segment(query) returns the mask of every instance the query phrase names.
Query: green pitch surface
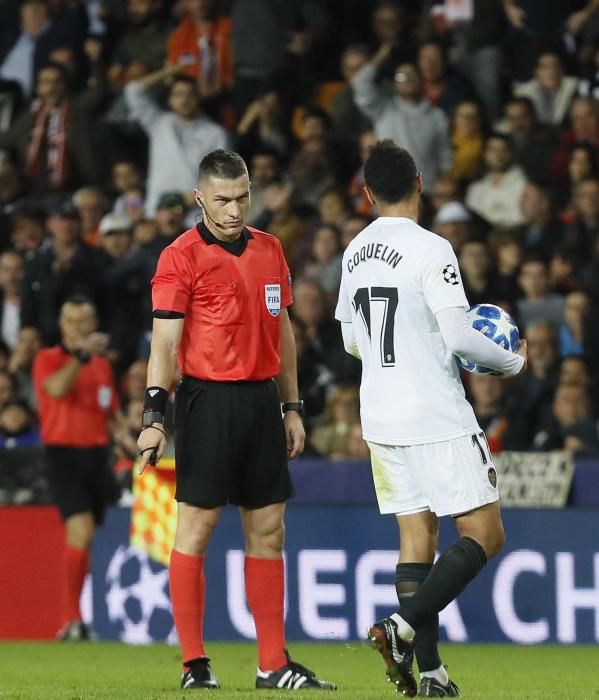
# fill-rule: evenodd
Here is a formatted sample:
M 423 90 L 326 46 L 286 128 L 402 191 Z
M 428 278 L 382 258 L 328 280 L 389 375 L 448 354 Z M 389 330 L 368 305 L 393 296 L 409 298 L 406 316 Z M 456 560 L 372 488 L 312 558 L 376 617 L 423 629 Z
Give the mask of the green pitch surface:
M 204 697 L 207 693 L 216 700 L 269 699 L 289 695 L 297 700 L 313 699 L 315 692 L 257 691 L 253 689 L 256 659 L 254 645 L 242 643 L 211 643 L 209 647 L 214 669 L 222 685 L 219 691 L 182 691 L 177 689 L 180 674 L 177 648 L 160 645 L 148 647 L 131 647 L 114 643 L 77 644 L 0 643 L 0 696 L 2 700 L 38 699 L 51 700 L 55 698 L 69 700 L 104 698 L 112 700 L 182 698 Z M 525 647 L 490 645 L 444 645 L 442 655 L 465 698 L 487 699 L 590 698 L 599 699 L 599 676 L 598 651 L 596 647 Z M 290 644 L 291 656 L 317 672 L 320 677 L 336 682 L 340 689 L 331 696 L 337 700 L 361 699 L 370 700 L 399 697 L 385 679 L 383 662 L 377 653 L 360 644 L 298 644 Z

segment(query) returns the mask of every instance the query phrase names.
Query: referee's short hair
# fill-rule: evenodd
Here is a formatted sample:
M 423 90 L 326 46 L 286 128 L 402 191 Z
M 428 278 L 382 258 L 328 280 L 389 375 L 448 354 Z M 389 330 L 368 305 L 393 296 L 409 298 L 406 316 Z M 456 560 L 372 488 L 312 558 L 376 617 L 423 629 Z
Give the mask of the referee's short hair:
M 199 165 L 198 174 L 198 180 L 202 181 L 208 178 L 213 177 L 221 179 L 236 179 L 248 174 L 247 166 L 243 158 L 236 152 L 223 149 L 217 149 L 207 154 L 202 160 Z
M 412 196 L 417 186 L 417 179 L 418 175 L 414 160 L 408 151 L 398 146 L 390 139 L 386 139 L 377 142 L 370 152 L 364 167 L 364 177 L 366 185 L 371 191 L 375 198 L 384 203 L 391 204 L 397 203 Z

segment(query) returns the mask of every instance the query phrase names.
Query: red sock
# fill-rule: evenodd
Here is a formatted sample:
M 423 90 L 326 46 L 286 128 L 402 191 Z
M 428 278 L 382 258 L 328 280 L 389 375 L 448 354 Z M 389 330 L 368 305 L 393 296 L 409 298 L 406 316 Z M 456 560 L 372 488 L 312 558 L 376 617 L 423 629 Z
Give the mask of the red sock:
M 245 557 L 245 586 L 247 600 L 254 619 L 256 629 L 259 658 L 259 666 L 262 671 L 272 671 L 280 668 L 286 664 L 287 660 L 284 652 L 285 646 L 284 613 L 284 563 L 282 559 L 273 560 L 251 557 Z
M 81 620 L 80 606 L 79 603 L 84 582 L 89 566 L 89 551 L 86 549 L 81 549 L 68 545 L 66 546 L 65 559 L 64 620 L 65 624 L 77 620 Z
M 189 661 L 206 656 L 203 641 L 203 625 L 205 598 L 204 556 L 192 556 L 173 550 L 171 554 L 169 573 L 170 591 L 173 616 L 180 641 L 184 666 Z

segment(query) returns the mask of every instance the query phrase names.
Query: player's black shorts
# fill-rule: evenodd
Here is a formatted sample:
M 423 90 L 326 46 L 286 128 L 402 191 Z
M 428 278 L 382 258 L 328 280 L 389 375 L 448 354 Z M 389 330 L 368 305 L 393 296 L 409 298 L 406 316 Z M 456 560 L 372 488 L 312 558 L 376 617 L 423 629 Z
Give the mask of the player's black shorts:
M 228 503 L 249 508 L 257 508 L 286 501 L 295 494 L 288 469 L 286 440 L 277 386 L 273 380 L 240 382 L 213 382 L 184 377 L 177 388 L 175 406 L 175 422 L 176 500 L 204 508 L 214 508 Z
M 109 468 L 107 448 L 80 448 L 57 446 L 46 446 L 45 450 L 47 471 L 54 502 L 59 509 L 63 520 L 73 515 L 86 512 L 92 512 L 96 523 L 101 525 L 107 507 L 118 500 L 119 492 L 117 485 Z

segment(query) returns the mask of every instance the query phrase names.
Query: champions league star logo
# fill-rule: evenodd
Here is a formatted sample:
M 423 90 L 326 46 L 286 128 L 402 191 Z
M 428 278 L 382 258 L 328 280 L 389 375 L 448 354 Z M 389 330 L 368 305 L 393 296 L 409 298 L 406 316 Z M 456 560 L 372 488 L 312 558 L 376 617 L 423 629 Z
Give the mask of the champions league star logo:
M 458 285 L 458 276 L 455 267 L 451 264 L 447 264 L 443 269 L 442 273 L 445 282 L 452 285 Z

